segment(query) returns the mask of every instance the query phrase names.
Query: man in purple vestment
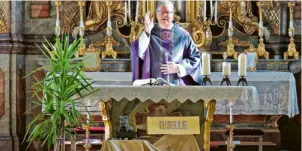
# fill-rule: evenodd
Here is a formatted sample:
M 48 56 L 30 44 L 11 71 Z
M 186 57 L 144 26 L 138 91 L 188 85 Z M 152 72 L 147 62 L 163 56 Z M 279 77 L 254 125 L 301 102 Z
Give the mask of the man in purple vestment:
M 159 23 L 154 24 L 153 19 L 149 17 L 149 12 L 145 14 L 145 31 L 140 36 L 131 46 L 131 56 L 133 77 L 133 81 L 137 79 L 158 78 L 162 78 L 176 85 L 195 85 L 200 84 L 202 80 L 200 75 L 201 59 L 199 51 L 189 33 L 177 24 L 173 23 L 174 13 L 173 14 L 174 7 L 172 2 L 168 1 L 161 1 L 157 7 L 156 17 Z

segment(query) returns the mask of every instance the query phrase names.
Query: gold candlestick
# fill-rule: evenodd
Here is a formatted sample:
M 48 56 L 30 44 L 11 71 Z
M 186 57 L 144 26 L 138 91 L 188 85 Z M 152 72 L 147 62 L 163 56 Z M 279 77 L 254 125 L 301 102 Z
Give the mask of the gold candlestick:
M 293 7 L 296 5 L 292 2 L 288 2 L 289 11 L 290 15 L 290 25 L 289 30 L 290 42 L 288 46 L 288 50 L 285 52 L 284 53 L 284 59 L 287 59 L 289 57 L 294 57 L 295 59 L 299 59 L 299 52 L 296 51 L 296 47 L 294 41 L 294 32 L 295 30 L 293 26 Z
M 83 129 L 85 129 L 86 138 L 86 142 L 83 146 L 85 149 L 85 151 L 89 151 L 90 147 L 91 149 L 91 144 L 89 142 L 89 138 L 90 134 L 89 130 L 90 126 L 88 122 L 86 122 L 88 123 L 83 125 Z
M 112 56 L 115 60 L 117 57 L 117 52 L 113 50 L 113 42 L 114 40 L 112 36 L 112 30 L 110 16 L 111 18 L 111 11 L 110 7 L 112 6 L 112 2 L 110 1 L 106 1 L 106 4 L 108 9 L 108 13 L 107 30 L 106 28 L 107 32 L 107 36 L 104 41 L 106 43 L 105 48 L 105 49 L 102 53 L 102 58 L 105 58 L 107 56 Z
M 233 142 L 233 131 L 235 127 L 235 126 L 231 124 L 232 125 L 228 125 L 227 127 L 230 131 L 229 135 L 230 134 L 228 141 L 227 139 L 227 145 L 228 151 L 233 151 L 235 147 L 234 143 Z
M 84 26 L 83 11 L 84 11 L 83 8 L 85 5 L 85 1 L 79 0 L 78 0 L 78 4 L 80 12 L 80 18 L 79 33 L 82 47 L 81 45 L 81 48 L 75 53 L 75 57 L 78 58 L 80 54 L 81 55 L 84 55 L 85 53 L 86 46 L 85 45 L 83 35 L 84 37 L 85 24 Z
M 59 37 L 60 35 L 60 30 L 59 15 L 59 8 L 62 4 L 62 2 L 60 1 L 55 1 L 56 13 L 56 17 L 57 17 L 56 21 L 55 32 L 56 37 Z
M 229 3 L 228 3 L 230 7 L 229 6 L 230 10 L 230 17 L 228 31 L 229 40 L 228 41 L 227 48 L 226 52 L 223 53 L 223 58 L 226 59 L 228 57 L 234 57 L 234 59 L 237 59 L 238 58 L 238 54 L 234 49 L 234 45 L 232 40 L 233 34 L 232 16 L 232 8 L 231 4 L 232 5 L 230 1 Z
M 263 11 L 262 8 L 263 4 L 260 0 L 260 2 L 257 2 L 257 5 L 259 9 L 259 28 L 258 26 L 259 34 L 259 42 L 257 52 L 258 50 L 258 55 L 259 57 L 263 57 L 267 59 L 269 59 L 269 54 L 266 50 L 265 48 L 265 44 L 262 42 L 264 41 L 263 38 L 263 26 L 262 11 Z

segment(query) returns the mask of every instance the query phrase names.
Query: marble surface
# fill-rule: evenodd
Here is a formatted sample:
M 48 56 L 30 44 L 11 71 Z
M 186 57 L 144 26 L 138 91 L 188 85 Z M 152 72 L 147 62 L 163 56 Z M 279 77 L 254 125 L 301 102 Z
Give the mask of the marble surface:
M 9 54 L 0 54 L 0 67 L 2 71 L 5 75 L 5 86 L 4 90 L 5 108 L 5 113 L 0 120 L 0 135 L 10 135 L 10 116 L 10 95 L 10 83 L 9 78 L 10 80 L 9 70 L 10 58 Z

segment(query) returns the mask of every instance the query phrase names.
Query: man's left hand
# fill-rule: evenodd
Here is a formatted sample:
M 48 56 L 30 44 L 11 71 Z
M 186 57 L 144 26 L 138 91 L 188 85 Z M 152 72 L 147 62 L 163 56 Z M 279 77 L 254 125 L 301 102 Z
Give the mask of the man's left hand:
M 167 64 L 160 65 L 162 66 L 160 68 L 162 73 L 166 74 L 170 74 L 179 73 L 179 69 L 178 65 L 172 62 L 168 62 Z

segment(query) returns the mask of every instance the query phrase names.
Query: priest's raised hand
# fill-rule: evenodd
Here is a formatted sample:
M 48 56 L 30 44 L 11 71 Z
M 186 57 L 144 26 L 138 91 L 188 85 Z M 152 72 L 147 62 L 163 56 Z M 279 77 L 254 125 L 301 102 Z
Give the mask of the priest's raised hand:
M 148 11 L 145 15 L 144 17 L 145 31 L 148 35 L 150 35 L 152 28 L 153 30 L 154 24 L 154 18 L 152 18 L 154 17 L 150 18 L 150 12 Z

